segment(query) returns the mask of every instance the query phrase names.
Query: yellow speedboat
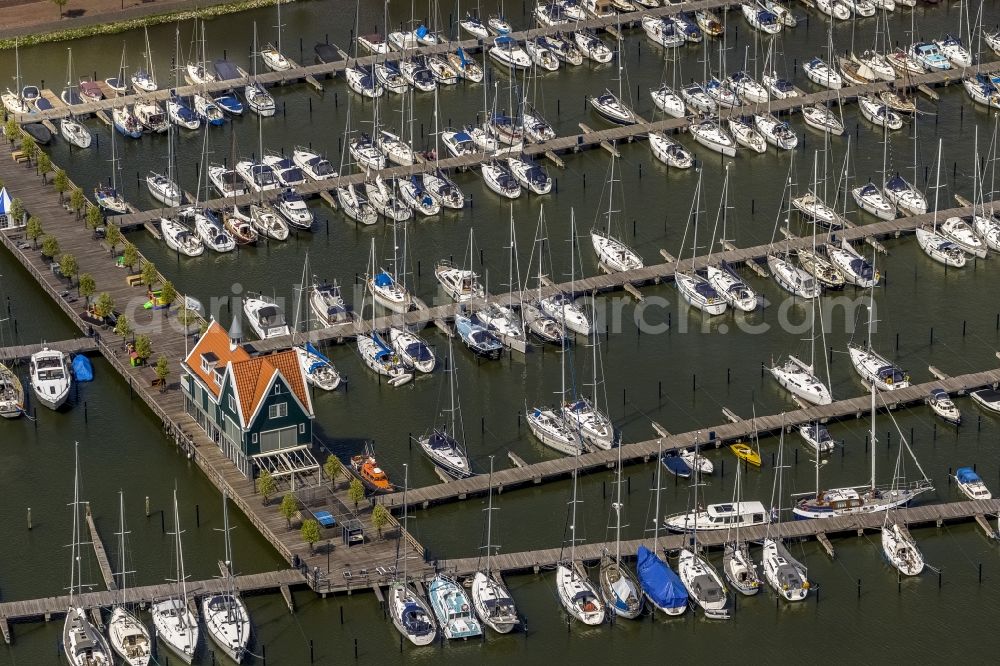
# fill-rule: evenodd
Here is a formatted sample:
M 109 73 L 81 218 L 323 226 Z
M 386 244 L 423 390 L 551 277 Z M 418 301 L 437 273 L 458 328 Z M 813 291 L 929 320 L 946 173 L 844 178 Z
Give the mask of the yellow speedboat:
M 749 464 L 757 467 L 761 467 L 761 458 L 759 450 L 753 448 L 749 445 L 742 442 L 738 442 L 733 444 L 729 447 L 736 456 Z

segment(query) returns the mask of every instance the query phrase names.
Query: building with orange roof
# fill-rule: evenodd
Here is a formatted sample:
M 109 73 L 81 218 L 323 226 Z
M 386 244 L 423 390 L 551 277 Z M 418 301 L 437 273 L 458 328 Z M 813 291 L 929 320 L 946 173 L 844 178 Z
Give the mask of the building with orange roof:
M 242 345 L 216 321 L 212 322 L 182 362 L 181 383 L 185 398 L 185 409 L 247 478 L 254 478 L 259 468 L 272 469 L 271 465 L 261 463 L 277 452 L 300 451 L 311 461 L 313 407 L 305 376 L 293 349 L 262 355 L 252 354 L 252 349 Z

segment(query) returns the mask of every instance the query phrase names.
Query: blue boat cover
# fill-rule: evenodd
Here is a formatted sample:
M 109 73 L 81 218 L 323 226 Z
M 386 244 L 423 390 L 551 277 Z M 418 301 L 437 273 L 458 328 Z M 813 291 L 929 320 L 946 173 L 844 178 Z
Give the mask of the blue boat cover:
M 387 287 L 393 284 L 393 278 L 389 274 L 384 271 L 381 271 L 375 276 L 374 280 L 374 284 L 379 287 Z
M 681 607 L 687 604 L 688 595 L 679 577 L 669 566 L 654 553 L 644 546 L 639 546 L 637 553 L 637 573 L 641 587 L 647 596 L 660 608 L 672 608 Z
M 372 336 L 373 341 L 377 344 L 378 350 L 375 357 L 380 360 L 393 356 L 393 351 L 389 348 L 377 333 L 373 333 Z
M 305 350 L 312 355 L 316 357 L 325 363 L 330 364 L 329 359 L 318 350 L 311 342 L 307 341 L 305 345 Z
M 88 358 L 82 354 L 77 354 L 73 359 L 72 364 L 72 368 L 74 376 L 77 381 L 84 382 L 92 381 L 94 376 L 92 366 Z
M 498 46 L 502 46 L 507 47 L 516 44 L 515 40 L 510 37 L 505 35 L 501 35 L 494 39 L 494 44 Z
M 455 134 L 454 139 L 458 142 L 468 142 L 473 141 L 472 137 L 466 132 L 459 132 Z
M 977 473 L 970 467 L 961 467 L 956 470 L 956 478 L 961 483 L 967 483 L 980 482 L 981 480 Z
M 679 455 L 675 454 L 672 455 L 664 454 L 661 459 L 662 463 L 670 473 L 683 478 L 688 478 L 692 472 L 691 468 Z
M 424 38 L 428 33 L 428 29 L 424 25 L 420 25 L 416 30 L 415 33 L 418 38 Z
M 462 63 L 463 69 L 467 65 L 469 61 L 465 54 L 464 49 L 458 48 L 456 52 L 460 59 L 461 65 Z

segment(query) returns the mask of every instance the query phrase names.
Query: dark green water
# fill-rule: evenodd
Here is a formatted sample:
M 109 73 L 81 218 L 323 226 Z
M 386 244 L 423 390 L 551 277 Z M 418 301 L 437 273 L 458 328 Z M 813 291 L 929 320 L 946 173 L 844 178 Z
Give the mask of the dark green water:
M 530 633 L 404 653 L 413 662 L 545 663 L 559 658 L 653 660 L 670 650 L 700 660 L 745 650 L 751 640 L 761 656 L 790 648 L 823 662 L 851 636 L 863 663 L 896 659 L 940 663 L 958 646 L 976 663 L 995 653 L 997 549 L 972 525 L 913 530 L 929 563 L 943 570 L 898 584 L 872 536 L 835 539 L 837 558 L 832 561 L 812 543 L 794 547 L 819 585 L 820 595 L 800 607 L 777 606 L 770 595 L 745 601 L 727 625 L 689 617 L 567 631 L 550 576 L 515 576 L 509 581 Z M 221 547 L 221 502 L 213 486 L 159 434 L 159 424 L 100 360 L 94 382 L 81 388 L 69 411 L 0 425 L 0 477 L 6 486 L 0 518 L 8 537 L 0 547 L 0 596 L 6 600 L 61 593 L 67 577 L 73 441 L 80 441 L 84 499 L 90 501 L 106 542 L 117 529 L 117 492 L 124 490 L 132 563 L 138 583 L 160 582 L 173 568 L 159 514 L 178 487 L 188 569 L 194 579 L 212 576 Z M 808 323 L 809 309 L 788 304 L 772 281 L 751 280 L 772 305 L 740 324 L 728 315 L 705 322 L 679 302 L 672 286 L 643 288 L 648 303 L 662 297 L 668 304 L 637 306 L 614 295 L 597 300 L 600 311 L 623 313 L 601 344 L 607 407 L 627 442 L 652 438 L 651 419 L 676 433 L 720 423 L 724 406 L 745 417 L 795 408 L 770 378 L 761 378 L 760 364 L 788 352 L 809 356 L 808 329 L 786 330 L 781 322 Z M 996 366 L 999 277 L 993 259 L 948 273 L 927 259 L 910 237 L 886 242 L 890 255 L 877 260 L 888 281 L 875 294 L 879 321 L 874 344 L 905 367 L 916 381 L 929 381 L 928 364 L 954 374 Z M 430 271 L 435 261 L 450 254 L 460 261 L 472 227 L 490 285 L 507 282 L 508 220 L 515 219 L 522 278 L 526 271 L 540 203 L 544 201 L 553 274 L 569 273 L 570 209 L 583 236 L 606 203 L 607 153 L 594 151 L 568 157 L 557 194 L 502 204 L 472 172 L 456 178 L 474 204 L 462 211 L 408 225 L 408 285 L 428 302 L 441 297 Z M 283 245 L 178 262 L 146 235 L 132 237 L 182 289 L 207 303 L 224 301 L 238 285 L 293 298 L 307 250 L 314 273 L 350 284 L 366 267 L 372 237 L 380 258 L 392 253 L 391 228 L 358 229 L 317 202 L 318 228 Z M 317 418 L 337 454 L 351 456 L 365 439 L 375 440 L 381 462 L 398 483 L 407 462 L 414 486 L 437 482 L 431 465 L 407 447 L 408 434 L 427 430 L 447 398 L 441 372 L 398 390 L 379 385 L 348 346 L 331 351 L 339 368 L 350 378 L 349 390 L 317 397 Z M 300 592 L 293 617 L 277 595 L 250 598 L 257 641 L 271 663 L 308 664 L 310 638 L 317 663 L 350 663 L 359 639 L 359 663 L 400 660 L 397 634 L 369 594 L 325 601 Z M 560 387 L 560 357 L 552 351 L 483 364 L 456 348 L 467 442 L 475 467 L 506 466 L 508 449 L 530 462 L 551 457 L 517 420 L 526 403 L 547 402 Z M 974 462 L 990 487 L 1000 491 L 999 421 L 960 399 L 966 423 L 958 430 L 937 424 L 927 408 L 906 408 L 877 420 L 879 477 L 889 478 L 902 432 L 937 489 L 924 503 L 959 499 L 947 482 L 948 469 Z M 661 247 L 678 256 L 697 175 L 667 170 L 639 143 L 622 147 L 619 232 L 651 263 Z M 992 131 L 992 117 L 973 108 L 959 87 L 951 87 L 937 104 L 921 99 L 918 184 L 933 161 L 938 136 L 944 138 L 941 207 L 950 207 L 954 191 L 970 197 L 974 130 L 978 124 L 982 151 Z M 263 122 L 264 148 L 288 150 L 301 143 L 324 149 L 336 165 L 351 94 L 341 82 L 329 82 L 323 99 L 299 85 L 274 90 L 286 112 Z M 741 247 L 771 240 L 791 154 L 768 154 L 733 159 L 729 235 Z M 563 539 L 568 482 L 504 493 L 496 526 L 505 550 L 557 546 Z M 540 78 L 536 104 L 564 135 L 580 122 L 603 126 L 584 106 L 583 97 L 616 85 L 614 68 L 586 65 Z M 5 252 L 0 255 L 0 298 L 9 299 L 19 343 L 67 337 L 73 330 Z M 417 512 L 410 526 L 436 557 L 473 556 L 480 542 L 483 500 L 477 499 Z M 346 48 L 353 12 L 337 3 L 311 2 L 284 7 L 285 43 L 292 57 L 326 36 Z M 831 425 L 834 437 L 846 443 L 822 469 L 824 485 L 852 485 L 868 481 L 867 419 Z M 826 321 L 834 396 L 849 397 L 862 391 L 844 351 L 855 323 L 863 336 L 864 311 L 837 306 Z M 259 11 L 209 22 L 209 56 L 245 61 L 255 19 L 264 38 L 273 38 L 274 11 Z M 653 116 L 646 90 L 661 81 L 661 52 L 635 32 L 626 39 L 627 89 L 644 115 Z M 58 623 L 15 626 L 16 645 L 0 650 L 0 664 L 57 663 Z M 119 145 L 126 194 L 143 208 L 152 204 L 133 176 L 165 163 L 166 140 L 148 137 Z M 612 475 L 602 471 L 582 477 L 580 529 L 591 542 L 606 539 Z M 53 159 L 83 185 L 109 176 L 110 134 L 93 120 L 101 148 L 71 154 L 62 143 L 52 147 Z M 882 169 L 881 135 L 847 106 L 844 121 L 852 133 L 852 174 L 862 182 Z M 820 50 L 825 39 L 818 13 L 782 39 L 784 73 L 811 91 L 797 65 Z M 639 537 L 652 520 L 651 465 L 629 467 L 627 537 Z M 235 512 L 236 568 L 245 573 L 275 568 L 281 560 Z M 22 51 L 22 76 L 56 89 L 65 75 L 65 44 Z M 483 108 L 483 87 L 458 85 L 439 94 L 441 125 L 470 123 Z M 682 138 L 704 162 L 704 216 L 698 245 L 708 247 L 721 189 L 723 160 Z M 117 66 L 120 38 L 74 42 L 76 70 L 108 76 Z M 257 123 L 251 116 L 208 132 L 214 161 L 227 157 L 233 130 L 242 153 L 257 151 Z M 809 456 L 793 436 L 787 440 L 786 493 L 811 490 L 814 472 Z M 705 489 L 707 502 L 731 498 L 735 459 L 719 451 Z M 764 439 L 764 469 L 748 474 L 746 496 L 768 502 L 772 493 L 774 439 Z M 805 139 L 795 158 L 800 189 L 810 181 L 813 155 L 823 140 L 795 118 L 792 127 Z M 193 191 L 203 135 L 181 135 L 178 161 L 182 183 Z M 957 10 L 917 8 L 918 33 L 926 38 L 954 28 Z M 913 145 L 909 128 L 890 136 L 888 171 L 912 167 Z M 415 102 L 417 146 L 432 145 L 433 98 L 422 94 Z M 150 31 L 161 80 L 173 49 L 173 25 Z M 728 62 L 740 63 L 752 31 L 734 12 Z M 578 386 L 590 381 L 590 350 L 581 343 L 567 359 Z M 683 511 L 689 502 L 687 488 L 670 480 L 662 496 L 667 512 Z M 701 48 L 683 50 L 682 78 L 701 77 Z M 637 334 L 637 310 L 649 325 L 671 320 L 671 333 Z M 856 49 L 868 48 L 875 25 L 870 21 L 856 24 Z M 350 101 L 355 129 L 371 119 L 372 105 Z M 596 262 L 585 236 L 579 245 L 584 274 L 597 272 Z M 831 170 L 838 171 L 848 145 L 845 137 L 832 141 Z M 892 39 L 905 41 L 909 12 L 891 18 Z M 361 31 L 380 21 L 380 3 L 365 3 Z M 138 63 L 143 35 L 127 33 L 129 63 Z M 838 25 L 834 35 L 837 51 L 850 48 L 851 26 Z M 434 328 L 425 336 L 443 354 L 447 342 Z M 409 7 L 392 7 L 394 23 L 409 17 Z M 11 53 L 0 54 L 0 71 L 13 70 Z M 744 333 L 745 323 L 768 326 L 765 334 Z M 391 98 L 387 117 L 398 120 L 399 98 Z M 940 618 L 949 618 L 949 642 L 939 635 Z M 184 25 L 181 40 L 186 55 L 191 25 Z M 2 326 L 7 343 L 14 337 L 10 321 Z M 849 289 L 843 295 L 864 302 L 866 296 Z M 508 78 L 496 75 L 503 100 Z M 88 580 L 99 583 L 99 571 L 91 565 Z M 34 529 L 25 529 L 30 505 Z

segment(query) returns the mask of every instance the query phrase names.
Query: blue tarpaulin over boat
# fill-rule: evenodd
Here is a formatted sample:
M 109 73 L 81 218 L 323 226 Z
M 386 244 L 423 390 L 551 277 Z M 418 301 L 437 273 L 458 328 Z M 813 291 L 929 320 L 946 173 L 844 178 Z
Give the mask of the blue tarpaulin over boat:
M 956 470 L 956 478 L 961 483 L 972 483 L 981 481 L 981 479 L 973 469 L 969 467 L 961 467 Z
M 662 560 L 654 553 L 644 546 L 639 546 L 637 553 L 637 573 L 640 584 L 644 592 L 658 608 L 673 608 L 684 607 L 687 603 L 688 595 L 678 575 Z
M 82 354 L 78 354 L 73 358 L 72 365 L 73 374 L 76 380 L 80 382 L 87 382 L 93 380 L 93 368 L 88 358 Z
M 424 38 L 428 34 L 428 30 L 426 26 L 421 25 L 416 29 L 415 33 L 418 38 Z
M 464 49 L 458 48 L 456 52 L 460 59 L 461 64 L 464 68 L 468 63 L 469 61 L 466 56 Z
M 379 273 L 375 276 L 374 282 L 376 286 L 381 287 L 387 287 L 393 284 L 393 280 L 390 275 L 383 271 Z

